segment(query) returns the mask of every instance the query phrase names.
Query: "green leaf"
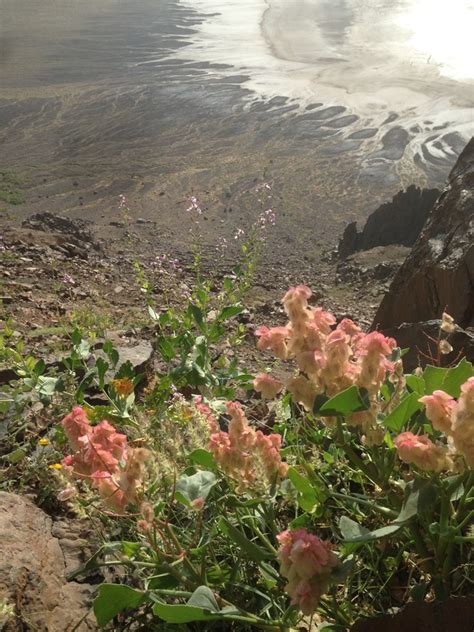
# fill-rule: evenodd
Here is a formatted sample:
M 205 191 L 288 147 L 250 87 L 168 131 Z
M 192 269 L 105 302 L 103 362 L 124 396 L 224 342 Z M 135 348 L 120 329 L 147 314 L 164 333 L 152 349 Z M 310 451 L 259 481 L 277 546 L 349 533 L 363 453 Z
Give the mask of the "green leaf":
M 334 581 L 338 583 L 342 583 L 346 580 L 347 576 L 351 573 L 355 566 L 355 559 L 353 555 L 349 555 L 344 561 L 333 569 L 331 573 L 331 577 Z
M 188 600 L 187 605 L 202 608 L 210 611 L 211 612 L 219 612 L 219 607 L 213 592 L 206 586 L 199 586 L 194 592 Z
M 156 347 L 158 351 L 166 362 L 171 361 L 175 357 L 176 353 L 174 346 L 170 337 L 165 336 L 161 336 L 157 338 Z
M 188 310 L 190 314 L 194 319 L 200 330 L 203 331 L 205 328 L 204 316 L 202 310 L 195 304 L 190 303 L 188 306 Z
M 83 340 L 75 347 L 77 352 L 82 359 L 87 359 L 90 355 L 90 345 L 87 340 Z
M 241 313 L 244 311 L 244 307 L 240 305 L 236 304 L 236 305 L 227 306 L 222 309 L 217 318 L 220 322 L 231 318 Z
M 410 490 L 408 496 L 399 514 L 393 523 L 400 524 L 409 520 L 413 517 L 426 510 L 436 502 L 438 495 L 437 490 L 435 485 L 428 481 L 422 481 L 418 480 L 406 487 Z
M 39 376 L 37 386 L 38 391 L 41 396 L 50 397 L 53 395 L 59 382 L 60 382 L 60 378 L 52 377 L 47 377 Z
M 400 530 L 401 525 L 395 524 L 390 525 L 371 531 L 360 525 L 346 516 L 342 516 L 339 521 L 339 527 L 344 540 L 347 542 L 364 543 L 384 538 Z
M 383 425 L 390 430 L 398 433 L 412 416 L 412 415 L 423 407 L 419 400 L 419 393 L 413 392 L 406 396 L 398 405 L 383 421 Z
M 436 390 L 442 390 L 455 398 L 459 397 L 461 385 L 468 379 L 474 375 L 474 368 L 472 363 L 463 358 L 455 367 L 449 368 L 445 368 L 428 365 L 425 369 L 423 375 L 426 385 L 426 393 L 429 394 Z
M 273 556 L 267 551 L 248 539 L 245 534 L 235 527 L 228 521 L 225 518 L 221 517 L 219 521 L 219 528 L 238 545 L 243 552 L 251 559 L 257 562 L 259 562 L 273 558 Z
M 118 364 L 119 360 L 119 355 L 118 351 L 114 348 L 113 344 L 110 340 L 106 340 L 103 345 L 103 350 L 111 362 L 113 367 L 114 367 Z
M 189 456 L 192 461 L 196 464 L 208 468 L 212 468 L 216 467 L 216 463 L 213 456 L 211 452 L 201 448 L 200 448 L 193 451 Z
M 37 376 L 41 376 L 44 372 L 46 367 L 45 363 L 43 359 L 41 359 L 36 362 L 33 373 Z
M 153 613 L 168 623 L 177 624 L 182 624 L 197 621 L 207 621 L 223 619 L 228 610 L 221 611 L 211 590 L 205 586 L 199 586 L 194 592 L 186 604 L 168 604 L 160 602 L 155 603 L 153 607 Z M 232 612 L 237 613 L 233 608 Z
M 190 505 L 191 503 L 199 498 L 206 499 L 212 488 L 217 483 L 217 478 L 214 473 L 207 471 L 200 471 L 192 475 L 184 475 L 179 478 L 176 483 L 176 494 L 178 499 L 185 504 Z
M 160 316 L 154 309 L 151 305 L 148 305 L 148 312 L 151 318 L 155 321 L 159 321 Z
M 101 584 L 98 590 L 98 594 L 93 603 L 93 609 L 99 626 L 104 626 L 108 623 L 118 614 L 127 608 L 136 608 L 148 599 L 147 595 L 140 591 L 135 590 L 128 586 L 119 584 Z
M 302 510 L 308 512 L 312 511 L 317 502 L 317 495 L 315 492 L 313 487 L 306 477 L 302 476 L 294 467 L 290 467 L 287 474 L 288 478 L 298 492 L 298 503 Z
M 347 389 L 337 394 L 322 405 L 318 412 L 318 415 L 325 416 L 347 416 L 353 413 L 369 409 L 367 393 L 364 389 L 359 389 L 355 386 L 352 386 Z
M 412 392 L 418 393 L 419 396 L 423 396 L 425 393 L 425 381 L 423 377 L 412 374 L 406 374 L 405 377 L 407 385 Z
M 104 387 L 105 375 L 109 367 L 109 363 L 104 360 L 103 358 L 99 357 L 96 360 L 96 366 L 98 375 L 99 383 L 99 388 L 103 389 Z
M 26 451 L 21 448 L 16 448 L 15 450 L 6 455 L 5 456 L 4 458 L 13 464 L 19 463 L 21 461 L 26 457 Z

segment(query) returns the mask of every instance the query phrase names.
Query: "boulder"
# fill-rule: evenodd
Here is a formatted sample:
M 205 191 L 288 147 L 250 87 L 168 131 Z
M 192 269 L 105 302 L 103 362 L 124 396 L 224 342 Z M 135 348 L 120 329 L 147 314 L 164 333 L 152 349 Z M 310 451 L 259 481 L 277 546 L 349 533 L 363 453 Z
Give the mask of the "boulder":
M 410 254 L 398 271 L 375 316 L 372 327 L 384 331 L 396 328 L 403 323 L 414 323 L 439 318 L 443 311 L 447 311 L 461 328 L 467 329 L 474 325 L 474 137 L 461 154 L 449 177 L 449 184 L 432 210 L 424 227 Z
M 348 224 L 339 243 L 338 250 L 339 257 L 343 259 L 358 251 L 371 249 L 378 246 L 387 246 L 393 244 L 412 246 L 418 237 L 426 221 L 428 216 L 440 194 L 439 189 L 422 189 L 412 184 L 404 191 L 398 192 L 390 201 L 379 206 L 368 218 L 362 231 L 358 232 L 356 221 Z
M 0 602 L 4 607 L 4 614 L 0 614 L 0 629 L 6 632 L 18 632 L 26 630 L 40 630 L 46 632 L 88 632 L 98 629 L 93 615 L 90 610 L 94 589 L 91 585 L 65 581 L 66 561 L 60 540 L 52 534 L 53 522 L 51 518 L 26 498 L 15 494 L 0 492 Z M 82 545 L 80 539 L 75 550 Z M 69 567 L 71 552 L 68 556 Z

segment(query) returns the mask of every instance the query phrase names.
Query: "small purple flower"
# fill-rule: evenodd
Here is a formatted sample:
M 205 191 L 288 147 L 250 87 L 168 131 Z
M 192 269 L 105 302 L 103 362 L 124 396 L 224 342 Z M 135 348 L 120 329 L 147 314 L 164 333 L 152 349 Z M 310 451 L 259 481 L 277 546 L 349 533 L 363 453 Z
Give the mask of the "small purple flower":
M 186 211 L 191 213 L 195 213 L 199 215 L 201 215 L 202 214 L 202 210 L 199 205 L 199 203 L 196 197 L 197 196 L 192 196 L 188 199 L 190 204 Z
M 65 273 L 64 272 L 62 280 L 64 282 L 62 283 L 73 285 L 77 284 L 76 283 L 75 281 L 69 274 Z

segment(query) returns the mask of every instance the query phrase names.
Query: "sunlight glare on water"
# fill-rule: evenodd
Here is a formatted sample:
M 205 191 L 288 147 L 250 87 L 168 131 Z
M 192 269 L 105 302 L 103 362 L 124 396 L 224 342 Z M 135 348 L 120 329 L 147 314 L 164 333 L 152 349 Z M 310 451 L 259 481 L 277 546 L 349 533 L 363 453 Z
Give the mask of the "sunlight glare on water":
M 470 0 L 416 0 L 400 16 L 398 23 L 411 33 L 408 42 L 410 46 L 428 59 L 430 63 L 437 64 L 441 74 L 457 79 L 465 79 L 474 78 L 474 2 Z

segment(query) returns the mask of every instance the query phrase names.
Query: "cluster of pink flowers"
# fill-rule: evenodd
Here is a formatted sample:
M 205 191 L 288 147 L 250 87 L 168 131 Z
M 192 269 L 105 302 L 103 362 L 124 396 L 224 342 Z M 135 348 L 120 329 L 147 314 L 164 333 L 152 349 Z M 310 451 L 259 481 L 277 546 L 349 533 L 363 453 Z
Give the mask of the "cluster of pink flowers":
M 321 597 L 327 590 L 331 582 L 331 571 L 340 563 L 331 549 L 330 543 L 322 540 L 302 529 L 292 531 L 286 530 L 277 536 L 280 546 L 278 553 L 281 574 L 288 579 L 285 589 L 291 597 L 291 604 L 298 606 L 305 615 L 309 615 L 313 613 Z
M 388 374 L 394 373 L 397 367 L 389 358 L 396 345 L 396 341 L 375 331 L 365 335 L 352 320 L 346 318 L 336 326 L 335 316 L 319 307 L 311 308 L 307 304 L 312 292 L 308 287 L 301 285 L 289 289 L 282 300 L 289 321 L 287 325 L 270 328 L 263 326 L 256 330 L 258 349 L 270 349 L 280 360 L 295 358 L 300 373 L 283 383 L 267 375 L 258 375 L 253 386 L 265 397 L 273 397 L 285 386 L 295 400 L 310 410 L 317 395 L 324 393 L 330 397 L 353 385 L 367 389 L 373 406 L 370 411 L 353 415 L 348 421 L 350 425 L 361 426 L 367 431 L 375 421 L 377 410 L 377 395 Z
M 437 390 L 430 394 L 419 399 L 426 407 L 426 415 L 435 429 L 447 435 L 447 446 L 436 445 L 426 435 L 418 436 L 408 432 L 403 433 L 396 438 L 394 442 L 398 450 L 400 459 L 409 463 L 413 463 L 423 470 L 428 471 L 436 471 L 456 469 L 456 465 L 459 461 L 458 456 L 463 456 L 469 468 L 474 468 L 474 377 L 470 377 L 461 387 L 461 392 L 458 402 L 442 390 Z
M 282 462 L 280 453 L 281 443 L 281 436 L 277 434 L 264 435 L 260 430 L 255 431 L 249 424 L 239 403 L 233 402 L 227 402 L 227 411 L 231 418 L 228 432 L 220 431 L 213 417 L 209 417 L 213 427 L 213 432 L 210 439 L 209 448 L 216 460 L 227 475 L 238 483 L 238 490 L 254 489 L 273 483 L 277 479 L 285 477 L 288 467 L 286 463 Z
M 415 435 L 410 432 L 405 432 L 394 438 L 394 444 L 398 451 L 399 458 L 406 463 L 412 463 L 422 470 L 439 472 L 447 469 L 449 462 L 447 449 L 432 442 L 427 435 Z
M 64 469 L 71 477 L 90 481 L 93 488 L 97 489 L 104 504 L 115 511 L 123 512 L 127 505 L 137 501 L 137 489 L 143 479 L 144 469 L 144 464 L 148 456 L 148 451 L 142 448 L 130 448 L 127 444 L 127 439 L 125 435 L 117 432 L 115 428 L 105 420 L 92 427 L 83 408 L 76 406 L 61 422 L 67 438 L 74 452 L 63 459 L 62 464 Z M 67 498 L 68 494 L 62 497 Z

